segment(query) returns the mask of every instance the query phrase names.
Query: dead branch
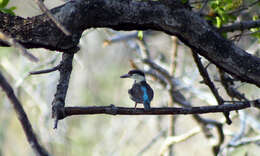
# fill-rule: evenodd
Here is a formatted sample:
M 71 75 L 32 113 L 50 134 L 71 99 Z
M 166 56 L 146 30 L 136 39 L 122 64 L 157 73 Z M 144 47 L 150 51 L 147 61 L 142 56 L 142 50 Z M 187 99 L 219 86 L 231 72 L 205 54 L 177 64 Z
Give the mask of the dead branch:
M 38 61 L 38 58 L 33 55 L 27 51 L 27 49 L 25 48 L 14 39 L 15 38 L 10 37 L 4 33 L 0 31 L 0 40 L 2 40 L 8 43 L 9 45 L 14 47 L 21 51 L 23 55 L 27 57 L 30 60 L 36 62 Z
M 14 109 L 26 136 L 29 144 L 37 156 L 47 156 L 49 155 L 45 149 L 40 144 L 33 130 L 30 122 L 22 106 L 22 105 L 15 95 L 13 90 L 9 83 L 7 81 L 0 72 L 0 85 L 1 87 L 4 91 L 13 105 Z
M 47 14 L 47 15 L 55 24 L 64 34 L 68 36 L 72 34 L 57 20 L 48 9 L 44 4 L 42 0 L 34 0 L 37 4 L 41 10 L 43 12 Z

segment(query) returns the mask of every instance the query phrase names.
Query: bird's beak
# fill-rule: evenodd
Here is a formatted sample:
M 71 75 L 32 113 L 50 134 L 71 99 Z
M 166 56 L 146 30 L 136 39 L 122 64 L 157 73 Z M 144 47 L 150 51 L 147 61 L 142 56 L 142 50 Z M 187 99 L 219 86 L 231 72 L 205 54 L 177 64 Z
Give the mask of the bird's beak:
M 125 75 L 120 76 L 120 78 L 129 78 L 131 76 L 129 74 L 125 74 Z

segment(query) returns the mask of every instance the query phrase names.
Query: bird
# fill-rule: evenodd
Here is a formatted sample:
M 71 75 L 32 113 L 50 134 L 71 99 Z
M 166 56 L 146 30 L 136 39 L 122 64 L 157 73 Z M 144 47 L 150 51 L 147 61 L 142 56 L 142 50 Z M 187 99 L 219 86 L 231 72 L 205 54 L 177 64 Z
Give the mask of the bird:
M 146 81 L 145 74 L 140 70 L 131 70 L 126 74 L 119 77 L 122 78 L 129 78 L 134 79 L 134 82 L 131 89 L 128 90 L 128 93 L 130 97 L 130 99 L 134 101 L 135 103 L 135 110 L 138 103 L 142 103 L 144 106 L 145 111 L 149 111 L 151 109 L 150 104 L 153 98 L 154 94 L 153 90 L 150 86 Z

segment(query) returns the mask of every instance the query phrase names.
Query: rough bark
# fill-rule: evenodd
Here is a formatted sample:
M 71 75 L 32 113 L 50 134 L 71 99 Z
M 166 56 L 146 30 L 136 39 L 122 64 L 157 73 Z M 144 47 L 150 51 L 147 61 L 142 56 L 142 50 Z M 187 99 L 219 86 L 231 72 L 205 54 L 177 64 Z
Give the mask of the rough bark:
M 260 86 L 260 59 L 251 55 L 231 42 L 224 38 L 210 25 L 196 13 L 191 11 L 186 5 L 176 1 L 169 3 L 165 0 L 161 1 L 109 0 L 74 0 L 49 11 L 73 34 L 68 37 L 60 30 L 55 25 L 46 15 L 41 15 L 25 19 L 20 17 L 0 13 L 0 30 L 12 36 L 23 45 L 28 48 L 44 48 L 66 52 L 68 49 L 76 47 L 83 31 L 89 28 L 96 28 L 100 27 L 111 28 L 117 30 L 146 30 L 148 29 L 161 31 L 171 35 L 175 35 L 188 46 L 212 62 L 225 71 L 242 80 Z M 1 41 L 0 45 L 6 45 Z

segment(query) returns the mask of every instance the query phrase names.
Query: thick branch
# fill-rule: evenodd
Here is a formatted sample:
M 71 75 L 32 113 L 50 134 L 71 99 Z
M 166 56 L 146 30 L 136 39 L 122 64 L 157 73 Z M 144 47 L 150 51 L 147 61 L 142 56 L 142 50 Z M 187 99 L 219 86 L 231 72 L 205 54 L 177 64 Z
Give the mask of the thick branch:
M 29 143 L 33 150 L 37 156 L 47 156 L 49 155 L 45 149 L 40 145 L 34 132 L 33 131 L 31 124 L 22 106 L 22 105 L 15 95 L 13 90 L 12 88 L 0 72 L 0 85 L 1 87 L 7 95 L 10 101 L 11 101 L 16 112 L 16 114 L 21 124 L 26 136 Z
M 63 113 L 65 112 L 62 111 L 65 105 L 65 101 L 69 85 L 70 77 L 72 69 L 72 65 L 74 54 L 68 54 L 64 53 L 62 57 L 62 60 L 59 66 L 60 76 L 59 82 L 57 86 L 57 90 L 54 97 L 52 104 L 52 116 L 55 120 L 54 129 L 57 128 L 58 123 L 58 119 L 62 117 L 59 116 L 63 116 Z M 71 49 L 75 52 L 79 49 Z
M 196 13 L 192 12 L 189 8 L 177 0 L 169 1 L 165 0 L 157 1 L 106 0 L 75 0 L 53 9 L 49 11 L 71 32 L 72 36 L 67 36 L 58 28 L 50 20 L 46 15 L 41 15 L 26 19 L 5 14 L 0 13 L 0 30 L 5 33 L 11 36 L 28 48 L 38 48 L 42 47 L 55 50 L 65 51 L 77 45 L 84 29 L 102 27 L 111 28 L 117 30 L 145 30 L 149 29 L 163 31 L 170 35 L 175 35 L 189 47 L 196 50 L 203 56 L 228 73 L 237 77 L 241 80 L 260 86 L 260 59 L 248 53 L 236 46 L 231 42 L 221 36 L 218 32 Z M 6 45 L 1 41 L 0 45 Z M 168 6 L 168 2 L 172 3 Z

